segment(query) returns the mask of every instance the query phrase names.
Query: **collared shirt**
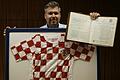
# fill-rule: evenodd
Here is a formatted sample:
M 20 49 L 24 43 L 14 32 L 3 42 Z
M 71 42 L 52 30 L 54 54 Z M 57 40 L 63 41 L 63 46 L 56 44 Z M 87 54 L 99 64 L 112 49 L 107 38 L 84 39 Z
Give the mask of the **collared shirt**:
M 66 34 L 59 34 L 58 37 L 53 38 L 45 37 L 45 36 L 40 34 L 36 34 L 36 35 L 32 37 L 32 38 L 28 40 L 24 40 L 17 44 L 11 47 L 11 49 L 15 58 L 18 63 L 18 61 L 29 60 L 31 62 L 32 68 L 33 69 L 31 73 L 32 75 L 31 80 L 72 80 L 71 78 L 72 74 L 71 74 L 73 62 L 79 59 L 86 61 L 90 61 L 91 58 L 94 52 L 95 48 L 95 46 L 82 43 L 70 42 L 68 42 L 64 41 L 65 35 Z M 49 41 L 50 40 L 52 41 Z
M 59 28 L 66 28 L 66 25 L 64 24 L 59 23 L 58 29 Z M 40 27 L 41 28 L 48 28 L 47 24 Z

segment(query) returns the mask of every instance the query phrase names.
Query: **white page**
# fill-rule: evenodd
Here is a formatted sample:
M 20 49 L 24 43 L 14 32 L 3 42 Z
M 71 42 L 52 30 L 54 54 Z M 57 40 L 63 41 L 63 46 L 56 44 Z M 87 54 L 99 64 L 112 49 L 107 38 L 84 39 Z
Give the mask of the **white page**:
M 91 22 L 90 16 L 78 13 L 71 12 L 70 15 L 68 27 L 67 39 L 70 40 L 84 42 L 88 42 L 89 40 L 89 39 L 90 33 L 89 35 L 90 27 L 90 20 Z
M 90 43 L 92 43 L 105 46 L 113 46 L 115 34 L 117 21 L 117 17 L 100 17 L 97 19 L 92 21 L 91 28 L 92 26 L 91 31 L 91 35 L 92 35 L 90 39 Z

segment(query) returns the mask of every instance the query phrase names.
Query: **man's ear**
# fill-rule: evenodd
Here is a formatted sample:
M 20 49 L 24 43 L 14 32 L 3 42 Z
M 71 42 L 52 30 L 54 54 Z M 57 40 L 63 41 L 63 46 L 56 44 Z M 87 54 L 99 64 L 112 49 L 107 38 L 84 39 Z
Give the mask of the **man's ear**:
M 46 14 L 44 12 L 44 17 L 46 20 Z

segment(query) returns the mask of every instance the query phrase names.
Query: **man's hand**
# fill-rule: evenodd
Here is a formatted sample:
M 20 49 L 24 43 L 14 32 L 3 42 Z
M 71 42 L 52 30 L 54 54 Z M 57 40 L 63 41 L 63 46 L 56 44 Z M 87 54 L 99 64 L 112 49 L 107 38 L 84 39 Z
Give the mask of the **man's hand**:
M 100 14 L 96 12 L 92 12 L 89 14 L 92 20 L 93 20 L 97 19 L 100 15 Z

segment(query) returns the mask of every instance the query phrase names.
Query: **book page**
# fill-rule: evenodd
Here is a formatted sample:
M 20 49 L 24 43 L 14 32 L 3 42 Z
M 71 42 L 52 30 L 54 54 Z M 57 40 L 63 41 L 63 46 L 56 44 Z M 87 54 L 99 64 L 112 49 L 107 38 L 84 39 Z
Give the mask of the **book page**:
M 90 29 L 89 30 L 90 26 L 90 22 L 91 22 L 90 16 L 78 13 L 72 12 L 70 14 L 68 28 L 67 36 L 67 40 L 79 41 L 82 42 L 88 42 L 89 40 L 89 39 L 90 33 L 89 35 Z
M 98 19 L 94 20 L 92 20 L 91 26 L 91 30 L 90 43 L 92 43 L 105 46 L 113 46 L 115 34 L 117 21 L 117 17 L 98 17 Z

